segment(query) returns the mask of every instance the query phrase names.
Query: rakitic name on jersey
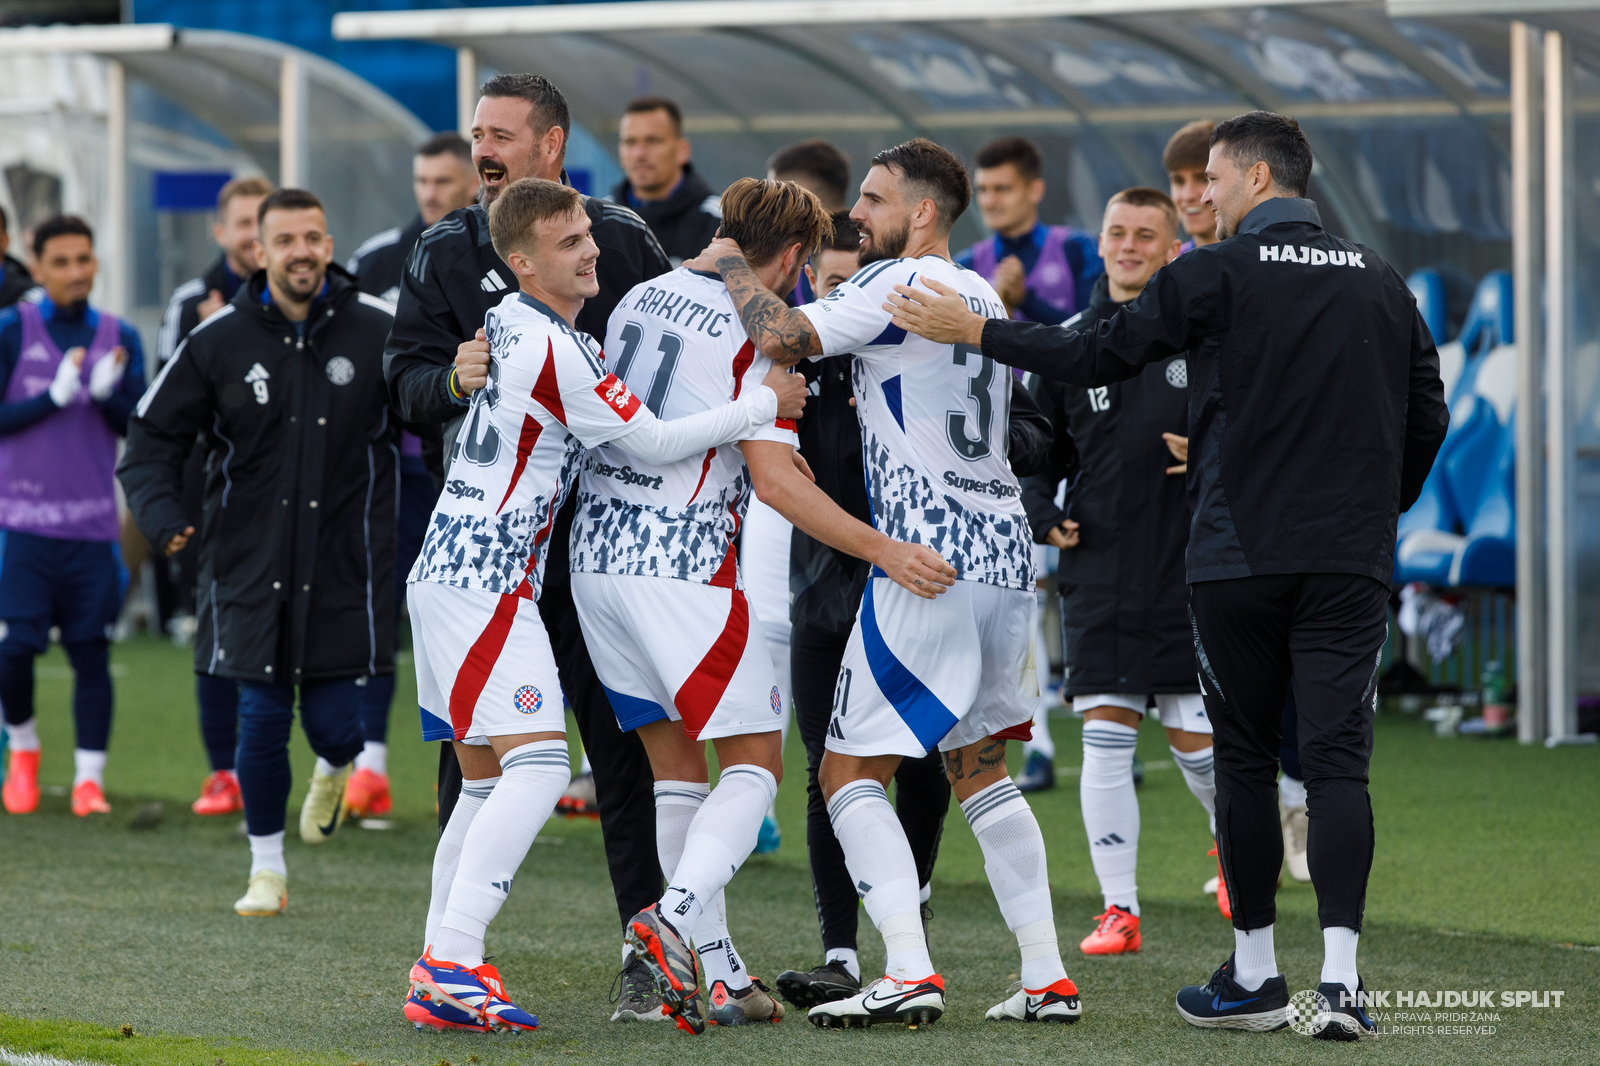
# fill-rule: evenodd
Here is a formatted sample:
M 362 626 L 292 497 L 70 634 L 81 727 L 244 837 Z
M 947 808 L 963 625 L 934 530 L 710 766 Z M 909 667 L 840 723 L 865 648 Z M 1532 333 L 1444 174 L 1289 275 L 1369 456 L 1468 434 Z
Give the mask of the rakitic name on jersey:
M 1020 486 L 1007 484 L 996 479 L 981 481 L 965 477 L 947 469 L 942 476 L 946 484 L 964 491 L 1001 497 L 1020 496 Z
M 618 466 L 606 463 L 591 452 L 586 470 L 594 475 L 613 479 L 627 485 L 636 485 L 646 488 L 658 490 L 662 487 L 663 477 L 659 475 L 654 476 L 641 473 L 628 465 Z
M 649 285 L 632 305 L 632 310 L 661 317 L 687 329 L 693 329 L 712 337 L 721 337 L 723 333 L 720 327 L 732 321 L 732 313 L 715 311 L 711 308 L 682 294 Z

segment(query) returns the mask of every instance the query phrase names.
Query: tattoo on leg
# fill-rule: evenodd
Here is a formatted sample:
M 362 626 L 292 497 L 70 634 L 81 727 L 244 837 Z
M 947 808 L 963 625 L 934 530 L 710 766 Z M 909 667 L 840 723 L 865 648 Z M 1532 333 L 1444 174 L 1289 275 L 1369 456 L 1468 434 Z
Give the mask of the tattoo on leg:
M 961 780 L 963 776 L 963 752 L 959 749 L 943 752 L 943 759 L 948 776 L 953 780 Z
M 975 772 L 980 774 L 993 771 L 997 769 L 1004 769 L 1006 757 L 1006 741 L 993 741 L 978 750 L 976 757 L 977 768 Z

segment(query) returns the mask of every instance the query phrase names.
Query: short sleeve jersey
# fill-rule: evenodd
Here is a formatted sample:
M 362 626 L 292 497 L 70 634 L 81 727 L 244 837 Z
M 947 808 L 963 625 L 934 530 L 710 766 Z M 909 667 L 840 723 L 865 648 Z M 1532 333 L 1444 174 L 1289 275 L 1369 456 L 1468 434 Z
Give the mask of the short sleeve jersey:
M 539 597 L 547 542 L 557 513 L 572 488 L 584 450 L 626 435 L 649 418 L 638 418 L 644 407 L 621 381 L 604 369 L 600 348 L 592 338 L 569 327 L 554 311 L 526 294 L 512 292 L 486 314 L 484 327 L 490 346 L 489 383 L 474 393 L 447 470 L 447 478 L 410 579 L 535 598 Z
M 799 307 L 817 330 L 825 355 L 850 355 L 874 526 L 894 539 L 925 545 L 942 554 L 962 579 L 1018 589 L 1034 588 L 1032 545 L 1018 481 L 1006 461 L 1011 374 L 971 346 L 937 344 L 895 327 L 883 307 L 895 286 L 926 277 L 955 288 L 971 309 L 988 317 L 1006 318 L 999 296 L 982 277 L 937 255 L 872 262 L 820 301 Z
M 571 538 L 572 571 L 674 578 L 724 587 L 742 588 L 734 545 L 748 505 L 751 484 L 741 451 L 730 443 L 670 464 L 652 464 L 632 457 L 613 444 L 590 451 L 580 478 L 580 495 Z M 719 407 L 759 386 L 773 364 L 748 341 L 721 276 L 681 268 L 634 287 L 620 302 L 609 320 L 605 348 L 607 365 L 659 419 L 678 419 Z M 747 438 L 799 445 L 793 421 L 780 419 Z

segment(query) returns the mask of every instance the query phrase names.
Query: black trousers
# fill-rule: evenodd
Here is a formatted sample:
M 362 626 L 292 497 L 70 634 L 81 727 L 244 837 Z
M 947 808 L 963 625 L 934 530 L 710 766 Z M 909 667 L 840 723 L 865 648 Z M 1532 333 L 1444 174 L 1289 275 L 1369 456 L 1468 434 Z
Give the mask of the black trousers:
M 657 901 L 663 891 L 657 847 L 652 773 L 644 746 L 635 733 L 621 731 L 598 679 L 584 642 L 567 572 L 548 571 L 539 601 L 540 615 L 549 634 L 564 696 L 571 706 L 585 751 L 593 768 L 602 833 L 609 871 L 622 923 Z M 439 826 L 443 830 L 461 790 L 461 772 L 451 744 L 442 745 L 439 779 Z
M 807 753 L 807 844 L 824 950 L 857 947 L 858 896 L 830 822 L 819 779 L 835 685 L 848 638 L 811 631 L 797 625 L 791 635 L 791 667 L 795 721 Z M 897 814 L 906 833 L 917 868 L 919 885 L 926 885 L 931 879 L 952 791 L 938 752 L 931 752 L 923 759 L 903 759 L 895 776 Z
M 1293 574 L 1196 583 L 1191 588 L 1191 609 L 1205 702 L 1214 731 L 1218 841 L 1237 930 L 1264 928 L 1275 921 L 1275 885 L 1284 858 L 1275 783 L 1286 692 L 1292 676 L 1300 762 L 1308 797 L 1308 863 L 1317 894 L 1320 925 L 1360 929 L 1374 846 L 1373 816 L 1367 788 L 1381 651 L 1387 634 L 1387 587 L 1372 578 L 1343 574 Z

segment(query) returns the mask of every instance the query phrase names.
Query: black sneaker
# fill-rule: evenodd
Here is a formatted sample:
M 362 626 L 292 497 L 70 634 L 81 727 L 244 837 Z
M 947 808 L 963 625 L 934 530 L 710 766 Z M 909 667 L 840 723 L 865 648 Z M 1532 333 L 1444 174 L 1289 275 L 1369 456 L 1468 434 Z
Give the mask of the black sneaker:
M 1234 1029 L 1258 1032 L 1276 1031 L 1288 1025 L 1287 1011 L 1289 996 L 1285 979 L 1281 974 L 1268 979 L 1259 989 L 1248 991 L 1236 984 L 1234 958 L 1232 954 L 1204 986 L 1186 986 L 1177 994 L 1176 1003 L 1180 1015 L 1191 1024 L 1199 1027 Z
M 1316 1039 L 1339 1041 L 1360 1041 L 1377 1039 L 1378 1033 L 1376 1026 L 1359 1002 L 1359 995 L 1364 989 L 1364 982 L 1358 981 L 1357 992 L 1353 994 L 1340 982 L 1325 982 L 1318 985 L 1317 992 L 1329 1003 L 1326 1015 L 1319 1015 L 1316 1021 L 1319 1027 L 1312 1034 Z
M 1028 755 L 1022 772 L 1013 780 L 1019 792 L 1027 793 L 1054 789 L 1056 785 L 1056 775 L 1052 760 L 1036 750 Z
M 614 1022 L 642 1022 L 673 1021 L 672 1017 L 665 1009 L 653 974 L 636 956 L 629 959 L 613 983 L 615 1010 L 610 1020 Z
M 861 990 L 860 980 L 852 976 L 843 961 L 833 960 L 811 971 L 785 971 L 776 978 L 777 990 L 784 999 L 799 1008 L 806 1009 L 824 1003 L 849 998 Z
M 1142 760 L 1135 754 L 1132 761 L 1132 777 L 1135 788 L 1138 789 L 1142 786 L 1145 770 Z

